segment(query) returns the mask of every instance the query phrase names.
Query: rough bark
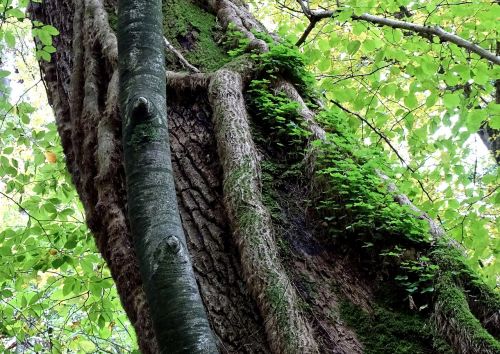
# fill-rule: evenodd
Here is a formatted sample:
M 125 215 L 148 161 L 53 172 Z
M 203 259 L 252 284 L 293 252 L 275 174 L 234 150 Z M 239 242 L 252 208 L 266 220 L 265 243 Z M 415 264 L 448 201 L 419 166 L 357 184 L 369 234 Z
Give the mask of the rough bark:
M 264 29 L 248 12 L 244 5 L 236 1 L 220 0 L 189 2 L 185 0 L 164 0 L 163 9 L 165 14 L 188 8 L 213 25 L 209 28 L 196 22 L 184 23 L 182 16 L 170 17 L 165 32 L 167 39 L 192 65 L 205 73 L 188 74 L 167 72 L 168 107 L 170 144 L 179 211 L 198 286 L 211 327 L 217 338 L 219 351 L 230 353 L 360 353 L 364 351 L 360 337 L 340 316 L 342 304 L 348 302 L 375 319 L 379 305 L 375 295 L 384 287 L 393 287 L 383 267 L 374 267 L 365 260 L 361 250 L 345 250 L 342 245 L 333 244 L 306 200 L 311 194 L 312 168 L 305 168 L 303 176 L 280 183 L 264 181 L 262 164 L 282 158 L 279 152 L 269 150 L 254 141 L 259 124 L 248 110 L 249 103 L 244 91 L 257 70 L 246 56 L 232 62 L 220 48 L 224 32 L 231 22 L 250 40 L 250 49 L 260 52 L 267 50 L 267 44 L 256 37 L 252 31 Z M 69 170 L 84 206 L 88 224 L 99 248 L 110 268 L 124 307 L 138 335 L 140 348 L 143 353 L 158 353 L 158 341 L 152 328 L 149 305 L 144 293 L 138 258 L 134 250 L 127 214 L 127 202 L 124 191 L 123 153 L 120 142 L 122 138 L 122 116 L 117 107 L 117 55 L 116 38 L 109 23 L 113 23 L 115 1 L 87 0 L 47 0 L 41 5 L 32 5 L 33 17 L 59 28 L 61 35 L 53 40 L 57 50 L 52 62 L 41 64 L 51 105 L 54 109 Z M 466 310 L 447 318 L 449 303 L 441 297 L 435 301 L 435 323 L 442 323 L 439 329 L 457 351 L 470 353 L 495 349 L 494 335 L 498 337 L 497 299 L 463 272 L 459 261 L 448 268 L 457 274 L 449 283 L 465 297 Z M 316 138 L 323 139 L 324 131 L 314 122 L 315 112 L 307 107 L 291 81 L 277 81 L 274 88 L 299 104 L 299 113 Z M 183 65 L 175 55 L 166 53 L 170 68 L 183 70 Z M 471 331 L 462 332 L 463 314 L 473 317 Z M 451 263 L 447 257 L 436 255 L 445 269 Z M 437 352 L 429 343 L 422 343 L 428 352 Z M 312 166 L 315 156 L 312 152 L 306 165 Z M 463 340 L 469 334 L 477 330 L 480 335 Z M 213 49 L 200 55 L 203 45 Z M 270 188 L 272 192 L 272 206 L 268 202 Z M 206 57 L 221 60 L 208 63 Z M 163 38 L 157 47 L 163 47 Z

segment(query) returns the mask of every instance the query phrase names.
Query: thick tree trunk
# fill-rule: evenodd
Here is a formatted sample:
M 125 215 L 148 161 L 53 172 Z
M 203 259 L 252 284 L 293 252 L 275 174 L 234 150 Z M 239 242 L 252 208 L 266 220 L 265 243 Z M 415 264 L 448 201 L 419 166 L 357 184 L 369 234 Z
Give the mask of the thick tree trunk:
M 461 263 L 448 253 L 436 253 L 436 261 L 454 276 L 440 276 L 432 311 L 423 315 L 407 313 L 402 305 L 380 300 L 380 294 L 401 293 L 383 272 L 385 268 L 369 264 L 363 251 L 334 246 L 305 200 L 311 195 L 310 174 L 286 179 L 280 184 L 276 179 L 280 173 L 291 172 L 293 160 L 276 171 L 266 171 L 263 163 L 279 161 L 280 153 L 266 150 L 267 144 L 255 144 L 260 122 L 251 119 L 260 112 L 248 113 L 249 99 L 245 92 L 257 69 L 251 60 L 239 58 L 232 62 L 220 45 L 225 31 L 230 23 L 250 41 L 249 47 L 261 52 L 267 50 L 267 44 L 256 38 L 252 31 L 264 29 L 238 1 L 218 0 L 163 0 L 165 37 L 185 57 L 182 61 L 171 50 L 166 54 L 170 70 L 182 69 L 186 59 L 204 73 L 190 74 L 169 72 L 167 82 L 169 134 L 179 211 L 199 290 L 221 353 L 344 353 L 379 352 L 388 342 L 378 347 L 369 333 L 386 327 L 383 337 L 394 338 L 388 352 L 398 352 L 402 342 L 414 352 L 432 352 L 495 353 L 499 333 L 498 298 L 467 272 L 462 272 Z M 142 353 L 158 353 L 158 341 L 152 328 L 150 306 L 144 293 L 138 258 L 132 245 L 124 186 L 121 115 L 118 109 L 118 51 L 113 28 L 116 22 L 115 0 L 46 0 L 32 6 L 32 16 L 59 29 L 62 34 L 53 40 L 57 49 L 52 62 L 41 65 L 51 105 L 54 109 L 68 167 L 85 209 L 87 220 L 100 251 L 109 265 L 124 307 L 138 335 Z M 298 111 L 316 138 L 322 139 L 325 133 L 314 122 L 314 114 L 304 103 L 292 83 L 278 80 L 274 87 L 301 105 Z M 443 297 L 455 292 L 453 306 Z M 420 328 L 433 323 L 433 330 Z

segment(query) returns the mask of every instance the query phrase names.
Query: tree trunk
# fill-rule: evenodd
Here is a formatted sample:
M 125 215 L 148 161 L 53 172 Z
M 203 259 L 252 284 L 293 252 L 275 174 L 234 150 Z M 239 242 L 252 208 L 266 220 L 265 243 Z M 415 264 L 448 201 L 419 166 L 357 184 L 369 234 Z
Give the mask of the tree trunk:
M 228 33 L 235 28 L 249 41 L 247 49 L 263 54 L 269 46 L 253 33 L 265 30 L 238 0 L 163 0 L 164 34 L 176 51 L 167 50 L 167 87 L 170 145 L 179 211 L 200 294 L 221 353 L 294 353 L 429 352 L 494 353 L 499 351 L 499 298 L 482 284 L 464 265 L 459 255 L 442 242 L 410 245 L 411 252 L 429 255 L 441 268 L 435 279 L 435 292 L 428 299 L 429 309 L 420 313 L 409 310 L 404 293 L 393 280 L 392 269 L 364 248 L 332 242 L 326 231 L 324 218 L 309 205 L 322 181 L 316 178 L 313 187 L 308 167 L 316 157 L 312 151 L 306 163 L 290 157 L 263 137 L 271 133 L 259 117 L 266 114 L 252 100 L 248 87 L 262 70 L 249 55 L 231 59 L 221 43 L 234 40 Z M 46 0 L 41 4 L 32 4 L 33 18 L 57 27 L 62 34 L 53 40 L 57 50 L 51 63 L 41 63 L 50 103 L 54 109 L 68 167 L 85 209 L 87 222 L 111 271 L 124 307 L 138 335 L 140 349 L 144 353 L 157 353 L 159 341 L 152 326 L 150 305 L 145 296 L 138 258 L 134 250 L 129 225 L 123 164 L 122 137 L 122 117 L 118 108 L 118 51 L 114 28 L 116 24 L 116 2 L 112 0 Z M 315 113 L 308 108 L 300 95 L 300 82 L 277 79 L 273 88 L 298 104 L 298 111 L 314 138 L 324 139 L 324 131 L 314 121 Z M 192 74 L 182 72 L 187 61 L 202 72 Z
M 118 6 L 119 86 L 120 109 L 123 119 L 122 127 L 129 223 L 136 253 L 139 261 L 143 285 L 149 305 L 156 310 L 150 312 L 160 352 L 183 351 L 193 353 L 215 352 L 217 349 L 198 290 L 178 210 L 168 135 L 166 104 L 166 82 L 164 49 L 155 43 L 163 43 L 162 12 L 162 3 L 158 0 L 149 1 L 121 0 Z

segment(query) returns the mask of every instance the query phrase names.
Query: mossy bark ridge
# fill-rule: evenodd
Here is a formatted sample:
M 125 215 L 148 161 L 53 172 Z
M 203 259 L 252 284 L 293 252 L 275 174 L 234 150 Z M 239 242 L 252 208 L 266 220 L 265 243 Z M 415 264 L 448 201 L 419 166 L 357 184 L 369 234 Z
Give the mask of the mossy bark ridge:
M 147 298 L 151 309 L 152 320 L 160 352 L 167 353 L 215 353 L 217 350 L 197 287 L 180 219 L 172 170 L 168 135 L 166 105 L 166 79 L 164 61 L 162 19 L 162 3 L 158 0 L 120 0 L 118 6 L 119 99 L 123 120 L 123 140 L 129 221 Z

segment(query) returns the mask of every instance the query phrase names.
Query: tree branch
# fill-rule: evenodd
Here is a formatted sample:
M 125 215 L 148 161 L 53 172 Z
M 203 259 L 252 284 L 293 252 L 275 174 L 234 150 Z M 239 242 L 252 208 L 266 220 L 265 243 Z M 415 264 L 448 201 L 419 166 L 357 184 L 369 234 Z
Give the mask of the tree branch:
M 165 48 L 171 51 L 178 58 L 182 65 L 193 72 L 198 73 L 201 71 L 189 63 L 181 53 L 168 41 L 166 37 L 163 37 L 164 41 Z
M 496 64 L 500 64 L 500 57 L 489 51 L 471 42 L 466 40 L 461 37 L 443 30 L 440 26 L 425 26 L 403 21 L 380 17 L 368 14 L 365 13 L 359 16 L 353 15 L 351 18 L 355 20 L 362 20 L 384 26 L 403 29 L 418 33 L 420 35 L 426 38 L 434 36 L 438 37 L 443 42 L 449 42 L 477 54 L 481 57 L 490 61 Z
M 482 58 L 486 59 L 497 65 L 500 64 L 500 57 L 489 51 L 461 37 L 446 31 L 438 26 L 427 26 L 399 20 L 376 16 L 366 13 L 359 15 L 352 15 L 351 19 L 356 20 L 360 20 L 383 26 L 402 29 L 414 32 L 425 38 L 431 38 L 435 36 L 439 38 L 441 42 L 449 42 L 454 44 L 469 51 L 477 54 Z M 304 33 L 296 44 L 299 47 L 305 40 L 316 24 L 322 19 L 335 17 L 341 11 L 323 10 L 311 10 L 300 0 L 298 0 L 303 12 L 310 22 Z
M 309 24 L 302 35 L 296 43 L 295 45 L 298 47 L 302 45 L 305 41 L 310 33 L 314 28 L 316 24 L 319 20 L 314 19 L 310 19 L 310 23 Z

